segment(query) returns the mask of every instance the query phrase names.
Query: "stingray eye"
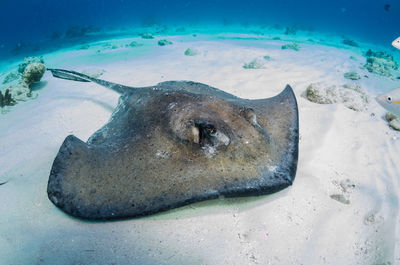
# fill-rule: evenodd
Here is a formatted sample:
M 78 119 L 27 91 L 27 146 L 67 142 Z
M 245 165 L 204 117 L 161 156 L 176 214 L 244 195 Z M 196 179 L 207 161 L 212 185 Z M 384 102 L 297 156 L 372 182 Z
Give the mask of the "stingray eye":
M 212 146 L 216 147 L 222 144 L 223 145 L 229 145 L 230 141 L 230 139 L 226 134 L 221 131 L 219 131 L 215 125 L 208 122 L 198 121 L 200 122 L 195 122 L 193 127 L 192 128 L 193 143 L 199 144 L 203 147 L 208 146 Z
M 214 125 L 210 124 L 206 124 L 204 127 L 204 131 L 209 135 L 211 136 L 215 134 L 217 131 L 217 130 Z
M 389 95 L 387 98 L 387 102 L 390 103 L 392 102 L 392 99 Z
M 203 145 L 210 143 L 211 143 L 211 138 L 216 134 L 217 130 L 215 126 L 213 124 L 205 122 L 195 122 L 195 124 L 192 130 L 194 137 L 194 142 Z

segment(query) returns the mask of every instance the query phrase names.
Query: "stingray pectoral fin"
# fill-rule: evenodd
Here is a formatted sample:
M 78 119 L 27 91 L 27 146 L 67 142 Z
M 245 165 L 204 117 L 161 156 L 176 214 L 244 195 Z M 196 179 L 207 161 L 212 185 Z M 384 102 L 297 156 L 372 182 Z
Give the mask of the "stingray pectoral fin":
M 272 146 L 275 150 L 271 159 L 277 162 L 273 165 L 262 168 L 263 181 L 266 185 L 266 193 L 270 193 L 283 188 L 292 184 L 296 174 L 298 158 L 299 132 L 298 108 L 296 98 L 292 88 L 288 84 L 283 91 L 275 97 L 258 100 L 253 100 L 251 104 L 256 113 L 258 122 L 268 133 L 272 141 Z
M 49 178 L 47 190 L 49 199 L 58 207 L 67 212 L 73 213 L 77 209 L 74 209 L 73 201 L 75 196 L 76 188 L 74 185 L 76 184 L 73 179 L 77 174 L 84 174 L 90 158 L 90 152 L 87 144 L 76 137 L 70 134 L 64 141 L 53 163 Z

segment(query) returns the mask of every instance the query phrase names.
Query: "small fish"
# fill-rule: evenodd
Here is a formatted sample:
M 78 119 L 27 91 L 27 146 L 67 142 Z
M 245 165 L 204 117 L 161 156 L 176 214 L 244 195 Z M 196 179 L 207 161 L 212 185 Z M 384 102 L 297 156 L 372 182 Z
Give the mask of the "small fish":
M 392 42 L 392 46 L 393 46 L 398 49 L 400 49 L 400 37 L 399 37 Z
M 389 11 L 391 6 L 390 4 L 385 4 L 384 7 L 385 11 Z
M 388 111 L 400 117 L 400 88 L 398 88 L 393 90 L 376 97 L 376 101 L 383 107 Z

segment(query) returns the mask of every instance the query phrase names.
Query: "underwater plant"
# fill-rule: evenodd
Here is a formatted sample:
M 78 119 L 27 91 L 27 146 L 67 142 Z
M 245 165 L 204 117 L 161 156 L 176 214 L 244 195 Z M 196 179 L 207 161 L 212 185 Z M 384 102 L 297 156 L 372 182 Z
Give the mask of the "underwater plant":
M 16 102 L 12 97 L 10 93 L 9 89 L 6 89 L 4 94 L 4 96 L 0 90 L 0 108 L 4 108 L 6 106 L 11 106 L 16 104 Z

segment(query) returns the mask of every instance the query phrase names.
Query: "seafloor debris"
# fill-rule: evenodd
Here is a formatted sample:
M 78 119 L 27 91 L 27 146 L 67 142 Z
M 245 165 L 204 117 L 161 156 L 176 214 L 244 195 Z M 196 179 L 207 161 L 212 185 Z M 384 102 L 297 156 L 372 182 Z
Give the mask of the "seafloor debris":
M 330 198 L 344 204 L 350 204 L 350 202 L 349 198 L 352 191 L 356 186 L 350 179 L 345 179 L 340 181 L 337 180 L 332 181 L 332 182 L 337 189 L 339 189 L 339 191 L 330 195 Z
M 346 72 L 344 75 L 345 78 L 353 80 L 357 80 L 361 79 L 361 77 L 357 72 L 353 71 L 349 72 Z
M 125 46 L 130 47 L 139 47 L 144 45 L 135 41 L 133 41 Z
M 154 39 L 154 36 L 150 33 L 143 33 L 139 35 L 144 39 Z
M 81 39 L 88 36 L 87 35 L 90 33 L 97 32 L 101 31 L 99 30 L 101 29 L 94 26 L 70 26 L 65 33 L 65 38 L 72 39 L 76 39 L 80 38 Z
M 271 59 L 271 57 L 267 55 L 263 56 L 263 57 L 266 61 L 270 61 Z
M 301 47 L 298 43 L 291 43 L 287 44 L 283 45 L 282 44 L 281 49 L 291 49 L 297 51 L 298 51 L 302 48 Z
M 347 199 L 346 199 L 344 195 L 340 194 L 334 194 L 330 195 L 330 197 L 331 198 L 341 203 L 349 205 L 350 203 L 351 202 Z
M 288 35 L 296 35 L 297 31 L 298 30 L 296 26 L 292 26 L 290 27 L 286 27 L 285 34 Z
M 248 63 L 245 63 L 243 66 L 244 69 L 260 69 L 265 68 L 264 66 L 266 62 L 271 60 L 271 57 L 267 55 L 264 56 L 260 58 L 257 58 L 252 61 Z
M 396 61 L 394 60 L 393 55 L 390 54 L 386 52 L 375 52 L 370 49 L 366 52 L 366 54 L 367 60 L 365 65 L 364 66 L 369 72 L 384 76 L 390 77 L 392 75 L 391 71 L 394 70 L 398 70 L 398 65 Z
M 355 47 L 359 47 L 358 43 L 353 40 L 349 39 L 344 39 L 343 42 L 344 44 Z
M 78 48 L 81 50 L 86 50 L 90 48 L 90 45 L 89 44 L 85 44 L 81 46 Z
M 32 98 L 32 92 L 30 87 L 24 82 L 20 80 L 20 82 L 16 84 L 11 85 L 7 87 L 7 90 L 9 90 L 11 94 L 13 100 L 17 101 L 15 102 L 21 101 L 25 101 L 31 98 Z
M 389 112 L 387 112 L 385 116 L 385 118 L 388 122 L 390 127 L 396 130 L 400 131 L 400 117 L 396 115 Z
M 163 40 L 159 40 L 158 43 L 159 46 L 172 45 L 173 43 L 172 42 L 165 39 L 161 39 Z
M 264 66 L 266 62 L 266 60 L 261 58 L 257 58 L 248 63 L 245 63 L 243 66 L 244 69 L 260 69 L 265 68 Z
M 329 86 L 319 83 L 311 83 L 307 88 L 304 95 L 306 98 L 312 102 L 320 104 L 324 104 L 343 103 L 346 107 L 355 111 L 363 111 L 367 109 L 367 105 L 369 101 L 368 97 L 364 89 L 360 86 L 356 84 L 346 84 L 340 87 L 334 86 L 336 85 Z
M 189 48 L 185 50 L 184 54 L 187 56 L 193 56 L 198 55 L 199 52 L 197 50 L 193 48 Z

